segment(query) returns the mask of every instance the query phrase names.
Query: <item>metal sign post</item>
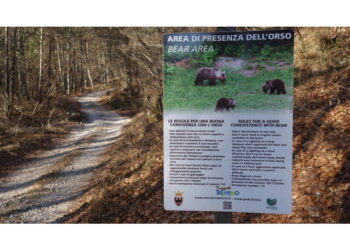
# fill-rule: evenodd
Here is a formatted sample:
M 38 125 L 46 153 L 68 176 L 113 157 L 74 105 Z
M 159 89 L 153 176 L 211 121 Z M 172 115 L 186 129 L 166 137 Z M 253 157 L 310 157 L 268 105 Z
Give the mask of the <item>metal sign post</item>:
M 219 224 L 228 224 L 232 222 L 232 213 L 230 212 L 215 212 L 214 215 L 214 223 Z

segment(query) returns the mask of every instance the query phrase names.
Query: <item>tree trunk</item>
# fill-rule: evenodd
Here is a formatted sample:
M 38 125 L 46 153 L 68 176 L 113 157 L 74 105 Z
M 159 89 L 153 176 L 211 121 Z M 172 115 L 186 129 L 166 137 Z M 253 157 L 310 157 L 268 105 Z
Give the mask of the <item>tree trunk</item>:
M 57 37 L 55 37 L 56 41 L 57 58 L 58 67 L 59 75 L 60 88 L 64 94 L 64 80 L 62 72 L 61 58 L 60 53 L 59 41 L 58 41 Z
M 6 106 L 5 113 L 8 119 L 10 119 L 12 114 L 13 109 L 14 93 L 15 72 L 16 68 L 17 55 L 16 51 L 17 45 L 17 29 L 18 28 L 14 27 L 12 33 L 11 38 L 12 39 L 8 41 L 9 53 L 9 63 L 10 68 L 8 78 L 9 79 L 7 89 L 7 102 Z
M 13 31 L 12 46 L 11 51 L 12 49 L 11 56 L 11 71 L 10 88 L 11 104 L 12 104 L 15 93 L 15 82 L 16 74 L 15 76 L 16 71 L 17 59 L 17 32 L 18 28 L 14 26 Z
M 51 37 L 50 36 L 49 43 L 49 47 L 48 64 L 48 84 L 47 84 L 49 89 L 51 89 L 52 85 L 52 55 L 53 45 L 52 47 L 53 42 Z
M 103 71 L 103 53 L 100 53 L 100 56 L 98 56 L 98 67 L 99 79 L 100 83 L 103 83 L 104 82 L 103 78 L 104 80 Z M 99 48 L 102 48 L 102 43 L 100 40 L 99 44 Z
M 107 40 L 104 53 L 105 57 L 104 55 L 105 62 L 104 60 L 105 67 L 106 77 L 106 82 L 108 86 L 110 80 L 109 73 L 109 56 L 107 56 L 108 54 L 108 50 L 109 44 Z
M 87 86 L 86 86 L 84 66 L 84 55 L 83 44 L 83 40 L 81 37 L 80 42 L 80 56 L 81 54 L 80 63 L 80 82 L 81 88 L 85 90 Z
M 21 68 L 21 64 L 22 60 L 20 52 L 21 51 L 20 48 L 21 39 L 20 28 L 18 28 L 18 33 L 17 40 L 16 49 L 19 53 L 19 55 L 17 59 L 17 79 L 18 83 L 16 97 L 21 97 L 22 93 L 22 80 L 21 73 L 22 69 Z
M 24 43 L 23 33 L 25 32 L 20 33 L 20 28 L 18 31 L 18 48 L 19 56 L 17 64 L 18 72 L 18 90 L 17 94 L 20 98 L 24 95 L 27 99 L 28 98 L 28 94 L 26 92 L 26 87 L 25 89 L 26 82 L 25 84 L 26 78 L 26 68 Z
M 40 34 L 39 51 L 39 72 L 38 89 L 38 102 L 41 103 L 42 101 L 42 79 L 43 61 L 43 29 L 41 26 L 40 30 Z
M 72 84 L 72 91 L 73 93 L 76 92 L 77 75 L 77 69 L 76 56 L 75 39 L 73 39 L 73 45 L 72 43 L 73 51 L 73 67 Z
M 89 63 L 88 48 L 88 43 L 86 40 L 85 45 L 85 50 L 86 54 L 85 52 L 86 62 L 86 68 L 87 74 L 91 87 L 94 88 L 94 85 L 93 80 L 91 76 L 91 73 L 89 67 Z
M 8 108 L 9 98 L 10 98 L 9 93 L 10 92 L 9 90 L 10 78 L 9 80 L 10 73 L 9 75 L 10 67 L 9 69 L 10 60 L 9 56 L 10 52 L 9 46 L 10 34 L 10 28 L 6 27 L 5 28 L 5 62 L 4 81 L 5 82 L 4 91 L 5 96 L 4 109 L 5 115 L 9 118 Z
M 66 62 L 66 84 L 67 84 L 66 88 L 66 92 L 69 96 L 70 92 L 70 54 L 69 56 L 70 52 L 70 43 L 68 40 L 67 45 Z
M 4 82 L 5 96 L 7 99 L 7 88 L 9 81 L 8 77 L 9 67 L 9 49 L 8 45 L 9 33 L 9 28 L 7 27 L 3 28 L 5 29 L 4 34 L 5 32 L 5 42 L 4 40 L 5 45 L 5 49 L 4 56 L 5 54 L 4 61 Z

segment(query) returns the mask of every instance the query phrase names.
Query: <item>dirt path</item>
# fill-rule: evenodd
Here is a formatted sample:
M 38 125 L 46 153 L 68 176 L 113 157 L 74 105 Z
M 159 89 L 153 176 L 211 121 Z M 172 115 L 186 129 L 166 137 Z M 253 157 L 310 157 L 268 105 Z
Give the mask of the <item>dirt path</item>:
M 59 221 L 59 219 L 68 214 L 78 198 L 91 187 L 91 182 L 95 170 L 103 166 L 108 159 L 107 148 L 116 141 L 121 131 L 122 126 L 128 122 L 128 120 L 119 116 L 118 114 L 102 106 L 97 103 L 100 97 L 105 95 L 106 91 L 99 91 L 76 98 L 82 104 L 82 111 L 86 113 L 87 117 L 87 121 L 83 127 L 73 129 L 70 136 L 65 142 L 54 149 L 46 152 L 36 159 L 20 166 L 19 170 L 8 176 L 0 180 L 0 222 L 5 223 L 50 223 Z

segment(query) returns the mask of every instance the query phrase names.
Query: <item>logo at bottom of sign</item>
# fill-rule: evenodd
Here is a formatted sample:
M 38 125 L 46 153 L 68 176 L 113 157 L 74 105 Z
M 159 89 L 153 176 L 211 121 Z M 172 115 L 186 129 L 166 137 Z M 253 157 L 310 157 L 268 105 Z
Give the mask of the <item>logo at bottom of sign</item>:
M 274 210 L 278 209 L 277 208 L 277 206 L 275 206 L 277 203 L 277 199 L 272 199 L 268 198 L 266 201 L 268 205 L 266 208 Z
M 175 194 L 174 201 L 177 206 L 183 205 L 182 204 L 184 199 L 183 197 L 183 193 L 179 191 L 178 190 Z

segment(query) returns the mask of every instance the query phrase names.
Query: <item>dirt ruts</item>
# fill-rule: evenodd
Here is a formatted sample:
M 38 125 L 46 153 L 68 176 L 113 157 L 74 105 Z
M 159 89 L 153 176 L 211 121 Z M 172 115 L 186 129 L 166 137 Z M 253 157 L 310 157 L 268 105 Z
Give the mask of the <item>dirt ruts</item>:
M 0 223 L 53 223 L 58 221 L 65 216 L 70 213 L 76 202 L 91 186 L 95 170 L 102 167 L 109 160 L 108 149 L 117 139 L 121 132 L 122 127 L 128 122 L 128 119 L 122 117 L 98 103 L 100 97 L 106 94 L 107 90 L 90 93 L 77 98 L 77 101 L 81 103 L 82 111 L 86 114 L 87 120 L 82 127 L 72 128 L 69 138 L 53 149 L 45 152 L 34 160 L 21 165 L 18 170 L 0 180 Z

